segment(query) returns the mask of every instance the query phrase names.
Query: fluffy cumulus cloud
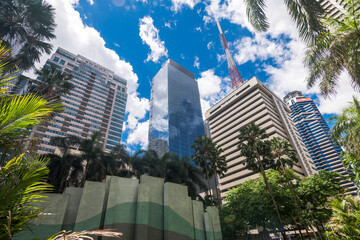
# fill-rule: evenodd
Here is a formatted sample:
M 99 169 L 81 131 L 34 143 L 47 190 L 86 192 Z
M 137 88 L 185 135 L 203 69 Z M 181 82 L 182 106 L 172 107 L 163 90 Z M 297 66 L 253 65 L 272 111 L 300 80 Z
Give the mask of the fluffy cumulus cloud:
M 146 44 L 150 47 L 150 51 L 151 51 L 148 55 L 146 61 L 150 61 L 150 60 L 156 63 L 158 62 L 160 58 L 164 56 L 167 57 L 168 55 L 168 51 L 165 46 L 165 42 L 160 40 L 159 31 L 154 25 L 154 21 L 150 16 L 146 16 L 141 19 L 140 18 L 139 31 L 139 35 L 141 38 L 144 44 Z
M 262 66 L 270 78 L 261 80 L 266 81 L 268 86 L 277 94 L 282 98 L 288 91 L 299 90 L 305 94 L 315 94 L 318 98 L 319 106 L 322 113 L 340 113 L 350 100 L 352 95 L 356 94 L 349 84 L 345 76 L 341 78 L 337 95 L 331 99 L 324 99 L 321 95 L 318 86 L 308 89 L 305 80 L 307 75 L 307 71 L 303 64 L 303 60 L 306 49 L 305 45 L 299 38 L 297 29 L 291 18 L 287 13 L 287 8 L 282 2 L 280 3 L 276 0 L 270 0 L 266 1 L 267 6 L 266 12 L 270 25 L 268 32 L 259 34 L 261 33 L 256 32 L 249 22 L 246 15 L 246 8 L 243 1 L 233 0 L 210 0 L 205 8 L 206 15 L 203 18 L 206 25 L 216 19 L 220 20 L 225 19 L 232 23 L 240 25 L 252 32 L 253 37 L 246 37 L 236 40 L 232 45 L 236 49 L 233 53 L 235 61 L 239 64 L 249 61 L 253 62 L 258 61 L 274 60 L 272 65 L 263 63 Z M 222 55 L 218 55 L 218 61 L 223 61 Z M 285 41 L 281 39 L 289 39 Z
M 94 0 L 87 0 L 87 2 L 91 5 L 95 4 L 94 3 Z
M 176 12 L 177 12 L 182 9 L 182 8 L 186 6 L 192 9 L 193 9 L 196 4 L 200 2 L 200 0 L 171 0 L 172 2 L 172 7 L 171 9 Z
M 110 49 L 105 46 L 106 43 L 97 30 L 91 27 L 87 26 L 83 23 L 79 13 L 74 8 L 79 3 L 78 0 L 47 0 L 55 9 L 55 20 L 57 24 L 55 32 L 57 38 L 52 40 L 53 48 L 55 51 L 59 46 L 71 52 L 78 54 L 95 61 L 113 71 L 118 75 L 127 80 L 128 95 L 127 110 L 126 108 L 130 121 L 127 127 L 130 132 L 129 135 L 134 139 L 133 132 L 138 131 L 137 127 L 143 127 L 143 124 L 139 123 L 139 122 L 143 121 L 149 108 L 149 101 L 146 99 L 138 97 L 137 89 L 138 85 L 138 78 L 134 71 L 130 63 L 120 59 L 120 58 L 114 50 Z M 35 66 L 38 68 L 42 66 L 50 56 L 48 55 L 43 55 L 40 62 Z M 145 144 L 142 140 L 138 140 L 138 143 Z M 134 140 L 131 141 L 135 144 Z
M 218 101 L 227 95 L 231 90 L 231 86 L 230 79 L 226 78 L 222 78 L 214 74 L 214 69 L 210 69 L 206 71 L 205 71 L 200 74 L 200 78 L 197 79 L 199 90 L 201 101 L 202 113 L 203 111 L 203 118 L 204 116 L 206 111 L 213 105 Z
M 234 55 L 234 59 L 238 64 L 242 64 L 248 61 L 254 62 L 257 60 L 262 60 L 260 61 L 266 60 L 270 58 L 274 59 L 276 63 L 282 63 L 286 59 L 290 58 L 290 53 L 287 47 L 287 44 L 275 39 L 269 39 L 266 34 L 255 33 L 254 37 L 245 37 L 234 42 L 233 44 L 235 47 L 236 51 Z
M 148 145 L 148 137 L 147 139 L 148 134 L 149 124 L 149 120 L 146 121 L 138 123 L 136 129 L 130 133 L 127 139 L 127 142 L 125 142 L 129 145 L 136 145 L 140 144 L 140 145 L 142 149 L 146 149 Z

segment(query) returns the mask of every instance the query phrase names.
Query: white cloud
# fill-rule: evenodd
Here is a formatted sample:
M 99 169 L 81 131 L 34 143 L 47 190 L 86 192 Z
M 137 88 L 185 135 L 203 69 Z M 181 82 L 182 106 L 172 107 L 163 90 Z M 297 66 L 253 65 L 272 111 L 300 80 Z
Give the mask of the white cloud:
M 195 30 L 199 32 L 202 32 L 202 28 L 200 27 L 196 27 Z
M 138 123 L 134 131 L 133 131 L 128 135 L 127 142 L 128 145 L 136 145 L 140 144 L 142 149 L 147 149 L 148 143 L 148 134 L 149 124 L 149 120 L 146 120 L 148 121 Z
M 220 63 L 226 60 L 226 55 L 224 54 L 217 54 L 216 57 L 217 57 L 217 61 Z
M 55 30 L 56 39 L 52 40 L 54 52 L 59 46 L 75 54 L 79 54 L 104 66 L 115 72 L 118 75 L 127 80 L 128 99 L 126 111 L 131 119 L 127 122 L 129 131 L 133 131 L 138 124 L 138 122 L 144 119 L 149 108 L 149 101 L 150 100 L 138 97 L 137 89 L 138 85 L 138 76 L 134 73 L 133 68 L 129 63 L 121 59 L 114 50 L 110 49 L 105 46 L 106 43 L 97 30 L 91 27 L 84 25 L 80 17 L 80 14 L 74 8 L 78 5 L 78 0 L 47 0 L 55 9 L 55 19 L 57 26 Z M 35 65 L 38 68 L 44 65 L 46 61 L 50 56 L 48 55 L 42 55 L 40 62 Z
M 218 101 L 224 97 L 229 93 L 231 89 L 230 84 L 231 86 L 230 80 L 227 78 L 222 78 L 214 74 L 214 69 L 210 69 L 206 71 L 205 71 L 200 74 L 200 78 L 197 79 L 199 90 L 201 102 L 202 112 L 204 117 L 205 112 L 213 105 Z
M 199 0 L 171 0 L 173 5 L 171 9 L 176 12 L 178 12 L 182 7 L 187 6 L 192 9 L 195 8 L 193 7 L 201 1 Z
M 165 22 L 164 26 L 165 24 L 165 27 L 169 27 L 167 28 L 171 29 L 171 25 L 170 22 Z
M 349 106 L 349 103 L 353 101 L 353 96 L 357 97 L 357 99 L 360 99 L 360 93 L 355 91 L 354 90 L 351 85 L 349 76 L 347 73 L 343 73 L 340 77 L 338 85 L 337 94 L 326 99 L 322 97 L 319 98 L 319 109 L 321 113 L 326 114 L 331 114 L 333 113 L 338 114 L 342 112 L 345 108 Z
M 207 49 L 209 50 L 214 47 L 214 43 L 215 42 L 211 41 L 207 44 Z
M 87 0 L 87 2 L 91 5 L 95 4 L 94 3 L 94 0 Z
M 265 34 L 256 33 L 253 38 L 247 37 L 243 38 L 234 42 L 233 44 L 236 48 L 236 52 L 234 55 L 234 59 L 238 64 L 242 64 L 248 61 L 254 62 L 257 60 L 263 61 L 271 58 L 275 60 L 276 63 L 281 63 L 289 57 L 289 51 L 287 48 L 286 44 L 281 41 L 274 39 L 269 40 Z
M 164 56 L 167 57 L 168 55 L 168 51 L 165 47 L 165 42 L 160 40 L 159 34 L 159 30 L 154 26 L 154 22 L 152 18 L 150 16 L 146 16 L 141 19 L 140 20 L 139 30 L 139 35 L 141 38 L 144 44 L 147 44 L 150 48 L 151 51 L 146 60 L 146 61 L 150 61 L 150 60 L 156 63 L 158 62 L 160 58 Z
M 194 68 L 195 66 L 198 70 L 200 66 L 199 57 L 198 56 L 195 56 L 194 63 Z

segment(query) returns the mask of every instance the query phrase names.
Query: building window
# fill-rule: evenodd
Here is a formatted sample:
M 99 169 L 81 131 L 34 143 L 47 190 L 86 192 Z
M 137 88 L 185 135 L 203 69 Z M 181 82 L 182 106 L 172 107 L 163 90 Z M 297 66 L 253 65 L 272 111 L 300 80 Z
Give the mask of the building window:
M 53 61 L 56 62 L 60 61 L 59 60 L 59 58 L 58 57 L 54 57 Z
M 65 61 L 64 60 L 60 60 L 60 64 L 63 65 L 65 64 Z

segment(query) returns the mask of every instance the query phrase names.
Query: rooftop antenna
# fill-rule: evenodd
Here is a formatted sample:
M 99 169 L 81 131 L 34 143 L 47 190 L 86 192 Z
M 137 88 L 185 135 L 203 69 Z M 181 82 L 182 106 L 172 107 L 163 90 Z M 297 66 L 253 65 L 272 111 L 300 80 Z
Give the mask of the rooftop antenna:
M 244 81 L 241 76 L 236 65 L 230 52 L 224 35 L 222 29 L 218 20 L 217 19 L 215 20 L 220 33 L 220 39 L 223 46 L 224 47 L 228 65 L 229 70 L 230 74 L 232 89 L 235 89 L 243 83 L 244 83 Z

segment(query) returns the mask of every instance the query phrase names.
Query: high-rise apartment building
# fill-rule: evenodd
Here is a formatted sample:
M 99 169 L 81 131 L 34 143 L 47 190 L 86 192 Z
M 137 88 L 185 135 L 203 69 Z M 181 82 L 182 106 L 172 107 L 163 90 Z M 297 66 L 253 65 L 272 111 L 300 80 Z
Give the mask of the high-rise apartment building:
M 284 100 L 288 105 L 292 111 L 291 116 L 297 128 L 317 169 L 318 170 L 335 171 L 345 176 L 349 175 L 345 170 L 340 157 L 341 148 L 332 141 L 329 133 L 330 129 L 314 102 L 311 98 L 304 97 L 300 91 L 294 91 L 287 94 L 284 98 Z M 341 186 L 348 188 L 350 192 L 355 192 L 356 188 L 352 182 L 345 181 Z
M 45 153 L 54 152 L 56 148 L 50 144 L 50 139 L 55 136 L 59 136 L 76 135 L 82 138 L 88 138 L 93 131 L 101 131 L 101 144 L 104 149 L 110 150 L 121 142 L 121 137 L 127 98 L 126 80 L 117 75 L 112 71 L 80 55 L 73 54 L 63 49 L 59 48 L 44 65 L 49 67 L 52 63 L 60 70 L 73 76 L 71 83 L 75 86 L 67 96 L 61 96 L 62 103 L 65 105 L 65 110 L 62 114 L 57 114 L 51 123 L 37 127 L 33 132 L 33 136 L 39 138 L 41 143 L 38 149 L 38 153 Z
M 200 101 L 198 86 L 193 73 L 192 73 L 172 60 L 170 58 L 162 67 L 153 79 L 152 84 L 150 107 L 149 140 L 149 149 L 155 150 L 160 157 L 167 152 L 171 152 L 177 154 L 180 158 L 186 156 L 190 157 L 193 152 L 191 146 L 196 138 L 200 135 L 204 136 L 204 129 Z
M 288 140 L 291 144 L 293 148 L 297 151 L 299 162 L 294 165 L 293 170 L 301 176 L 308 176 L 314 174 L 316 171 L 309 154 L 290 116 L 291 111 L 284 102 L 271 91 L 259 80 L 255 76 L 235 89 L 224 98 L 209 109 L 206 113 L 206 119 L 209 123 L 212 140 L 224 150 L 223 154 L 226 158 L 228 169 L 224 177 L 219 178 L 220 189 L 222 198 L 226 196 L 227 191 L 249 179 L 258 178 L 258 174 L 246 168 L 244 164 L 244 158 L 240 156 L 240 152 L 238 148 L 239 140 L 239 130 L 240 128 L 253 122 L 261 128 L 265 129 L 270 138 L 277 137 Z

